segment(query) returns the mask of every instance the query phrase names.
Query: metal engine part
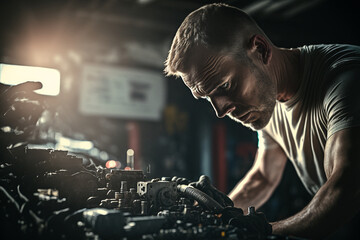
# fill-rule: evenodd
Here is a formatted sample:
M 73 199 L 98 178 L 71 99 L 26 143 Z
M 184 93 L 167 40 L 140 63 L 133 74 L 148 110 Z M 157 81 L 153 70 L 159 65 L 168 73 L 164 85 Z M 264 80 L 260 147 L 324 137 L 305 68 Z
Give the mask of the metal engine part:
M 157 181 L 155 182 L 149 181 L 145 182 L 138 182 L 137 185 L 137 192 L 140 196 L 141 197 L 145 197 L 149 201 L 151 208 L 155 210 L 159 210 L 163 207 L 167 208 L 176 204 L 176 200 L 178 196 L 177 191 L 177 185 L 175 182 L 167 181 Z

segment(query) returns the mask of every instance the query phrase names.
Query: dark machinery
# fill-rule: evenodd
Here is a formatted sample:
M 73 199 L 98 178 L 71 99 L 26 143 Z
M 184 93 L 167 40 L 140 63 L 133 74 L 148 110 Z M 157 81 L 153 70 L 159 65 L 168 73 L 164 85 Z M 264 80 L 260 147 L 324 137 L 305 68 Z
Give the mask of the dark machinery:
M 242 210 L 232 206 L 232 202 L 226 196 L 215 189 L 206 176 L 201 176 L 198 182 L 190 183 L 187 179 L 174 177 L 148 180 L 142 171 L 134 170 L 109 169 L 93 164 L 83 165 L 83 159 L 72 155 L 65 151 L 61 151 L 41 149 L 30 149 L 25 146 L 10 149 L 9 159 L 2 161 L 0 172 L 1 176 L 0 189 L 0 210 L 1 232 L 2 236 L 8 235 L 17 239 L 289 239 L 271 235 L 271 227 L 267 222 L 263 214 L 256 212 L 254 208 L 249 208 L 249 215 L 244 215 Z

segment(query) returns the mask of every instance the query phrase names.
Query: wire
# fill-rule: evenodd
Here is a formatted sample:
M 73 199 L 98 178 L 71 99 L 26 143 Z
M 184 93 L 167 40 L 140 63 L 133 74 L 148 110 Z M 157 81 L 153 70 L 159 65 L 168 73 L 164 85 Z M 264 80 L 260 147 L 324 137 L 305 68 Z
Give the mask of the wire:
M 17 186 L 17 191 L 21 199 L 22 199 L 26 202 L 29 202 L 29 200 L 25 195 L 21 193 L 20 189 L 20 185 Z
M 14 204 L 18 211 L 20 211 L 20 206 L 18 202 L 6 191 L 6 189 L 1 186 L 0 185 L 0 189 L 10 201 L 11 202 Z

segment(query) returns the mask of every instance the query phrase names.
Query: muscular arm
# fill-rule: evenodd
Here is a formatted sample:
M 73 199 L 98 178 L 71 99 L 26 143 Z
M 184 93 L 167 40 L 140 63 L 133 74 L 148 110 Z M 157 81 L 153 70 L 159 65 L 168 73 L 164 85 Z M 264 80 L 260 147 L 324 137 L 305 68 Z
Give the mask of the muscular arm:
M 254 206 L 258 208 L 264 203 L 268 200 L 272 193 L 279 183 L 281 179 L 287 159 L 283 151 L 277 143 L 275 147 L 274 145 L 271 149 L 259 149 L 256 155 L 254 164 L 250 170 L 246 175 L 235 187 L 230 193 L 229 196 L 235 204 L 235 207 L 239 207 L 246 211 L 248 206 Z
M 278 222 L 272 223 L 273 229 L 273 233 L 277 234 L 294 235 L 303 237 L 318 238 L 326 236 L 357 214 L 360 209 L 360 127 L 356 127 L 339 131 L 330 137 L 326 144 L 325 149 L 324 167 L 328 180 L 320 189 L 309 204 L 301 211 L 295 215 L 287 219 Z

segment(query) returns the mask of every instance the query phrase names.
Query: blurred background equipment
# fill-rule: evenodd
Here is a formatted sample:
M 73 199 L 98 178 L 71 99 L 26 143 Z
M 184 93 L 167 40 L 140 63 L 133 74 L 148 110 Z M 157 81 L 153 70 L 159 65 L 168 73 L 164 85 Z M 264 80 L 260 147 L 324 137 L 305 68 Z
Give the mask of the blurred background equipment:
M 151 71 L 141 69 L 121 68 L 111 68 L 104 66 L 85 65 L 83 69 L 82 86 L 80 93 L 80 98 L 79 109 L 81 113 L 90 115 L 96 115 L 112 117 L 118 117 L 145 120 L 157 120 L 161 119 L 162 110 L 164 105 L 165 97 L 165 88 L 163 76 L 161 72 Z
M 46 88 L 47 84 L 59 86 L 60 92 L 55 91 L 51 96 L 31 93 L 42 86 L 26 83 L 16 86 L 0 84 L 1 112 L 1 127 L 0 146 L 3 176 L 8 176 L 0 185 L 6 190 L 6 184 L 11 184 L 11 193 L 2 195 L 7 203 L 13 199 L 5 197 L 14 194 L 24 201 L 23 194 L 19 194 L 17 186 L 28 181 L 27 175 L 36 170 L 25 171 L 22 166 L 32 167 L 20 161 L 16 168 L 25 176 L 13 172 L 11 151 L 26 146 L 30 149 L 47 149 L 46 156 L 32 161 L 41 178 L 66 179 L 67 186 L 59 186 L 54 179 L 52 186 L 38 185 L 40 190 L 30 188 L 27 199 L 37 192 L 37 199 L 49 199 L 40 206 L 51 217 L 54 224 L 69 212 L 60 207 L 54 212 L 48 201 L 61 205 L 60 190 L 52 187 L 70 190 L 76 200 L 76 194 L 90 194 L 97 181 L 94 176 L 76 169 L 80 160 L 94 171 L 94 166 L 101 167 L 108 171 L 114 170 L 110 180 L 117 182 L 120 178 L 116 173 L 127 166 L 127 149 L 134 149 L 135 155 L 134 171 L 142 171 L 150 180 L 162 176 L 181 176 L 192 180 L 203 174 L 209 176 L 215 186 L 224 193 L 229 192 L 252 165 L 257 145 L 257 134 L 228 119 L 217 119 L 210 105 L 204 101 L 195 101 L 180 79 L 165 79 L 163 75 L 163 65 L 173 37 L 182 20 L 192 11 L 203 5 L 214 1 L 192 0 L 107 0 L 77 1 L 71 0 L 35 1 L 15 0 L 3 2 L 0 9 L 0 52 L 1 76 L 5 73 L 4 66 L 28 69 L 50 69 L 54 77 L 42 78 L 43 73 L 36 73 L 36 80 L 23 70 L 17 72 L 22 74 L 21 81 L 40 81 L 44 86 L 38 93 Z M 359 44 L 357 1 L 315 0 L 228 0 L 223 2 L 243 9 L 253 17 L 278 47 L 297 47 L 305 44 L 336 43 Z M 269 201 L 260 210 L 265 213 L 269 221 L 285 218 L 303 208 L 310 198 L 298 178 L 292 166 L 288 164 L 281 183 Z M 75 170 L 61 171 L 51 174 L 55 169 L 53 163 L 58 160 L 68 167 L 73 158 Z M 14 203 L 14 222 L 23 221 L 16 207 L 21 205 Z M 81 179 L 85 185 L 90 181 L 88 187 L 75 186 Z M 42 222 L 29 211 L 31 221 Z M 167 186 L 166 192 L 174 193 L 171 186 Z M 80 213 L 72 212 L 76 221 Z M 128 216 L 121 216 L 127 225 Z M 102 214 L 111 216 L 112 212 Z M 44 154 L 40 151 L 35 154 Z

